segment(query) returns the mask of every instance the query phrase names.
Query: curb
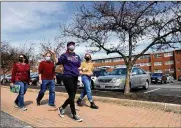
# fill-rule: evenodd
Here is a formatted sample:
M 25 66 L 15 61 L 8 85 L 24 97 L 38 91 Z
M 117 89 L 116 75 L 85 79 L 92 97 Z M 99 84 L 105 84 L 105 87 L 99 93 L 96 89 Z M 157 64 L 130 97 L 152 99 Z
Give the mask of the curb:
M 167 112 L 172 112 L 181 114 L 181 105 L 177 104 L 164 103 L 156 102 L 143 101 L 135 100 L 123 99 L 111 98 L 105 97 L 93 96 L 95 101 L 99 101 L 107 103 L 113 103 L 125 106 L 133 107 L 150 108 L 150 107 L 166 111 Z M 68 94 L 66 93 L 60 92 L 56 92 L 54 93 L 58 96 L 68 97 Z M 26 91 L 33 92 L 37 92 L 38 94 L 39 90 L 40 89 L 34 89 L 28 88 L 28 90 Z M 3 88 L 8 88 L 9 90 L 9 86 L 0 86 Z M 81 94 L 76 94 L 76 98 L 78 99 L 80 95 Z M 45 94 L 50 94 L 47 92 L 45 92 Z M 87 100 L 88 99 L 84 100 L 87 101 Z

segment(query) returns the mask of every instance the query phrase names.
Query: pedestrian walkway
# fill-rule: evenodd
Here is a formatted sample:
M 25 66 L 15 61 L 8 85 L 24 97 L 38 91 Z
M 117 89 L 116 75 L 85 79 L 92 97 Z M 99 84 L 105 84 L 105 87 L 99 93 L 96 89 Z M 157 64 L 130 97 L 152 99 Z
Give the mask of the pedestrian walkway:
M 95 103 L 101 108 L 97 110 L 89 109 L 89 103 L 87 102 L 84 107 L 80 107 L 76 106 L 77 114 L 83 118 L 83 122 L 77 122 L 72 120 L 71 115 L 70 108 L 67 106 L 65 118 L 60 118 L 57 111 L 57 107 L 65 101 L 66 97 L 60 96 L 56 96 L 56 108 L 51 108 L 53 107 L 48 106 L 48 95 L 46 94 L 42 101 L 43 105 L 39 106 L 36 106 L 36 102 L 37 92 L 33 92 L 27 91 L 25 98 L 25 104 L 29 111 L 22 111 L 14 107 L 14 100 L 17 94 L 11 93 L 8 88 L 3 87 L 1 90 L 1 110 L 29 124 L 34 127 L 181 127 L 181 114 L 170 112 L 166 112 L 150 107 L 150 109 L 146 108 L 131 107 L 115 104 L 109 103 L 105 103 L 98 101 Z

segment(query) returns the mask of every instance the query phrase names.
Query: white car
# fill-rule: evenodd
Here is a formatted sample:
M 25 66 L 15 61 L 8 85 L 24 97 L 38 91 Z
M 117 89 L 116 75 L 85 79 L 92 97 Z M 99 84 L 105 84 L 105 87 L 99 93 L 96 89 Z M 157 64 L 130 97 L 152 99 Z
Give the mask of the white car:
M 84 87 L 84 83 L 83 85 L 81 77 L 80 75 L 78 78 L 78 84 L 77 82 L 78 88 L 83 88 Z M 93 76 L 91 78 L 91 89 L 94 89 L 94 82 L 96 81 L 97 77 Z
M 5 75 L 5 78 L 2 74 L 1 79 L 1 83 L 6 83 L 11 82 L 11 77 L 12 79 L 11 74 L 7 74 L 9 75 Z
M 125 85 L 127 69 L 126 67 L 124 68 L 115 68 L 109 75 L 103 76 L 99 76 L 95 83 L 95 88 L 100 89 L 105 89 L 116 90 L 120 90 L 125 89 Z M 150 80 L 150 75 L 146 73 L 143 69 L 135 67 L 133 67 L 131 72 L 130 81 L 130 87 L 131 89 L 139 87 L 141 87 L 146 90 L 149 88 Z
M 173 83 L 174 81 L 174 77 L 171 75 L 167 74 L 165 75 L 167 79 L 166 82 L 167 83 Z

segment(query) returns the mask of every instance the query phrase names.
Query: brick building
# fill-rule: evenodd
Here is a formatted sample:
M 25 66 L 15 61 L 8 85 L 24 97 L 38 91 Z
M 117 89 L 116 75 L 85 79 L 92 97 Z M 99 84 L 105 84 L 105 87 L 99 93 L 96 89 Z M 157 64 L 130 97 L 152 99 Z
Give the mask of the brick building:
M 177 80 L 179 75 L 180 77 L 181 73 L 181 49 L 178 49 L 180 50 L 176 50 L 167 52 L 159 52 L 155 53 L 145 54 L 142 56 L 137 60 L 135 65 L 138 66 L 139 66 L 145 70 L 145 71 L 150 72 L 160 72 L 172 74 Z M 109 66 L 118 67 L 124 65 L 124 60 L 120 57 L 116 57 L 112 58 L 96 59 L 93 60 L 94 63 L 95 61 L 95 67 L 105 66 Z

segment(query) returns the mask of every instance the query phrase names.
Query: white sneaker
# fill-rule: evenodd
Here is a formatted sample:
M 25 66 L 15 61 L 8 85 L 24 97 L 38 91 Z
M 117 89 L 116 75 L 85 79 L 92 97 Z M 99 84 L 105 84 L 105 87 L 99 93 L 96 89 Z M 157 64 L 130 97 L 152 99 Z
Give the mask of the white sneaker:
M 75 116 L 74 114 L 73 119 L 78 122 L 82 122 L 83 120 L 83 119 L 76 115 Z
M 19 106 L 15 103 L 14 102 L 14 107 L 17 108 L 19 108 Z
M 59 116 L 63 118 L 64 116 L 65 111 L 63 111 L 65 110 L 61 107 L 58 108 Z
M 22 107 L 21 110 L 26 111 L 27 111 L 27 108 L 26 107 Z

